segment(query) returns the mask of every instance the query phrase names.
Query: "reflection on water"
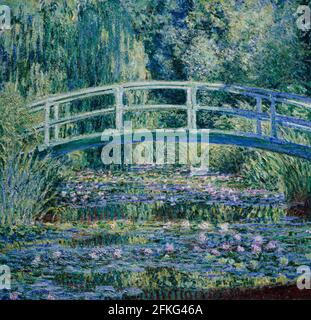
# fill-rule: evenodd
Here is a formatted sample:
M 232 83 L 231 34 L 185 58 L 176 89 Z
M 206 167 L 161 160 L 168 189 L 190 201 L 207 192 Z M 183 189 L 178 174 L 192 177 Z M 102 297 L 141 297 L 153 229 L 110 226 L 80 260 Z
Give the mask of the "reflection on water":
M 282 217 L 280 211 L 270 220 L 270 213 L 262 220 L 258 218 L 228 223 L 216 221 L 212 223 L 205 219 L 203 211 L 199 219 L 172 219 L 168 218 L 164 221 L 158 218 L 146 220 L 118 219 L 100 220 L 96 222 L 73 225 L 68 224 L 53 228 L 53 236 L 49 233 L 43 234 L 39 241 L 6 252 L 5 258 L 0 255 L 0 263 L 6 263 L 10 265 L 13 277 L 13 290 L 18 292 L 23 299 L 45 299 L 50 296 L 60 299 L 145 299 L 157 297 L 167 299 L 208 297 L 212 290 L 226 288 L 241 288 L 293 283 L 297 276 L 297 266 L 309 264 L 311 249 L 311 223 L 299 219 Z M 0 296 L 6 296 L 4 290 Z
M 183 169 L 177 170 L 145 170 L 140 168 L 129 172 L 108 173 L 91 171 L 79 173 L 70 178 L 60 191 L 61 197 L 60 201 L 64 208 L 61 217 L 61 222 L 76 221 L 93 223 L 95 222 L 116 219 L 130 219 L 134 221 L 147 220 L 167 220 L 174 219 L 207 220 L 212 223 L 231 222 L 248 219 L 266 219 L 275 220 L 286 215 L 286 206 L 283 194 L 263 190 L 245 188 L 242 177 L 219 175 L 193 176 Z
M 231 223 L 243 220 L 259 220 L 263 222 L 268 221 L 277 221 L 281 218 L 286 216 L 286 207 L 283 205 L 278 206 L 274 205 L 265 205 L 257 206 L 253 205 L 237 206 L 231 206 L 223 204 L 195 203 L 188 201 L 187 202 L 177 203 L 173 206 L 164 202 L 125 204 L 108 204 L 104 207 L 78 208 L 70 208 L 64 209 L 61 218 L 61 222 L 83 222 L 94 223 L 102 221 L 112 220 L 129 219 L 136 222 L 138 221 L 151 220 L 165 221 L 177 219 L 184 219 L 200 221 L 205 220 L 214 224 L 227 222 Z

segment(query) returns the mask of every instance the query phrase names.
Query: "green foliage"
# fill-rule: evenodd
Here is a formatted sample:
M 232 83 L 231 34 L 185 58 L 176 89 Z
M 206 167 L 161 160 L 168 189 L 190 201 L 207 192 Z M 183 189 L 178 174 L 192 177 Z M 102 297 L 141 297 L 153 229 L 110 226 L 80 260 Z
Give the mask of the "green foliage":
M 146 79 L 146 59 L 143 46 L 135 37 L 126 14 L 119 1 L 66 1 L 61 2 L 53 1 L 42 1 L 38 4 L 26 4 L 20 3 L 19 8 L 13 7 L 13 19 L 12 30 L 0 39 L 0 83 L 7 82 L 14 82 L 23 96 L 43 96 L 58 92 L 62 92 L 74 89 L 131 80 Z
M 206 81 L 218 81 L 230 83 L 243 83 L 306 94 L 310 86 L 310 39 L 297 28 L 295 13 L 301 1 L 279 1 L 269 0 L 265 1 L 205 0 L 193 1 L 187 0 L 173 1 L 129 0 L 125 5 L 132 18 L 132 23 L 136 31 L 144 40 L 146 51 L 149 55 L 151 71 L 153 78 L 173 79 L 190 79 Z
M 16 226 L 8 225 L 0 225 L 0 248 L 3 252 L 9 247 L 13 247 L 20 248 L 24 244 L 28 242 L 32 242 L 40 239 L 47 234 L 49 228 L 44 225 L 39 224 L 37 225 L 20 225 Z
M 60 162 L 49 158 L 41 160 L 36 156 L 33 150 L 36 143 L 35 135 L 30 137 L 25 135 L 26 131 L 33 123 L 33 119 L 24 106 L 26 102 L 16 91 L 12 85 L 7 85 L 6 90 L 0 93 L 0 202 L 0 224 L 13 224 L 26 223 L 28 224 L 41 217 L 48 211 L 53 204 L 56 195 L 55 188 L 60 178 Z
M 302 206 L 304 211 L 311 213 L 311 164 L 309 161 L 276 153 L 256 151 L 254 157 L 250 158 L 243 170 L 245 175 L 253 186 L 257 185 L 264 188 L 274 190 L 278 188 L 285 193 L 286 198 L 289 204 Z M 306 144 L 308 144 L 308 138 L 304 139 L 300 137 L 299 141 L 303 141 Z
M 23 153 L 20 149 L 16 152 L 5 153 L 5 162 L 0 174 L 0 183 L 1 187 L 0 198 L 0 224 L 30 224 L 36 219 L 42 219 L 55 203 L 56 197 L 56 187 L 60 181 L 60 173 L 61 163 L 48 157 L 42 160 L 37 157 L 30 150 L 24 150 Z
M 23 106 L 25 102 L 14 88 L 13 84 L 8 84 L 5 91 L 0 92 L 0 162 L 3 166 L 3 158 L 6 151 L 14 146 L 23 144 L 22 134 L 26 127 L 27 127 L 27 123 L 31 123 L 30 118 Z
M 242 148 L 227 146 L 221 146 L 211 145 L 210 150 L 210 169 L 217 172 L 224 173 L 228 173 L 235 174 L 240 172 L 250 152 Z

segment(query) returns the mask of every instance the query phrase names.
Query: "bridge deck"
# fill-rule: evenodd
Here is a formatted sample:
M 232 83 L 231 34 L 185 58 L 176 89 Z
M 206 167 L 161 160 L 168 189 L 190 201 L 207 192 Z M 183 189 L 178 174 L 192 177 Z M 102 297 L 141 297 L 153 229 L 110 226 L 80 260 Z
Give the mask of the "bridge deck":
M 297 144 L 277 139 L 259 136 L 258 135 L 232 132 L 227 132 L 216 130 L 209 130 L 209 142 L 212 144 L 231 145 L 243 147 L 253 148 L 290 155 L 311 161 L 311 147 Z M 103 142 L 101 139 L 102 133 L 95 133 L 93 134 L 80 136 L 72 139 L 52 144 L 48 149 L 44 146 L 41 146 L 40 151 L 46 151 L 50 150 L 55 156 L 69 153 L 75 151 L 104 146 L 107 142 Z M 174 129 L 166 129 L 168 133 L 170 131 L 174 132 Z M 139 131 L 143 136 L 144 132 Z M 153 141 L 156 141 L 155 134 Z M 180 142 L 184 142 L 181 139 Z

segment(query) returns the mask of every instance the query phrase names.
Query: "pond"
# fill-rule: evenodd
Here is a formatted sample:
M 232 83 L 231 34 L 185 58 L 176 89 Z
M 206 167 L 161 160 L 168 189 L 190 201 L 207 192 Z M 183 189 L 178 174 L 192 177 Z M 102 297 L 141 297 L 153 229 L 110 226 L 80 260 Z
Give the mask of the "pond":
M 221 175 L 197 176 L 182 168 L 176 170 L 141 167 L 125 172 L 97 172 L 89 170 L 77 173 L 69 178 L 59 191 L 59 213 L 54 222 L 25 228 L 0 229 L 0 264 L 9 264 L 12 274 L 12 293 L 0 291 L 0 298 L 5 299 L 202 299 L 208 297 L 213 290 L 260 287 L 296 284 L 298 266 L 311 264 L 311 222 L 307 219 L 288 216 L 283 194 L 246 188 L 242 177 Z

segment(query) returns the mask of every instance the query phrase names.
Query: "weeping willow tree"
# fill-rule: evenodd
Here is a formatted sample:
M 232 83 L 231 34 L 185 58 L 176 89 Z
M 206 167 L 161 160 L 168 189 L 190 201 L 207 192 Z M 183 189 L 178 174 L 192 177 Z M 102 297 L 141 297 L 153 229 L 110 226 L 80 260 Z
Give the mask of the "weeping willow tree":
M 42 1 L 31 4 L 23 4 L 13 7 L 13 13 L 12 30 L 3 34 L 0 40 L 0 83 L 9 82 L 14 83 L 23 96 L 41 96 L 80 88 L 131 80 L 142 80 L 148 76 L 145 68 L 146 60 L 143 45 L 136 38 L 126 14 L 119 0 L 107 1 L 81 1 L 65 0 L 61 1 Z

